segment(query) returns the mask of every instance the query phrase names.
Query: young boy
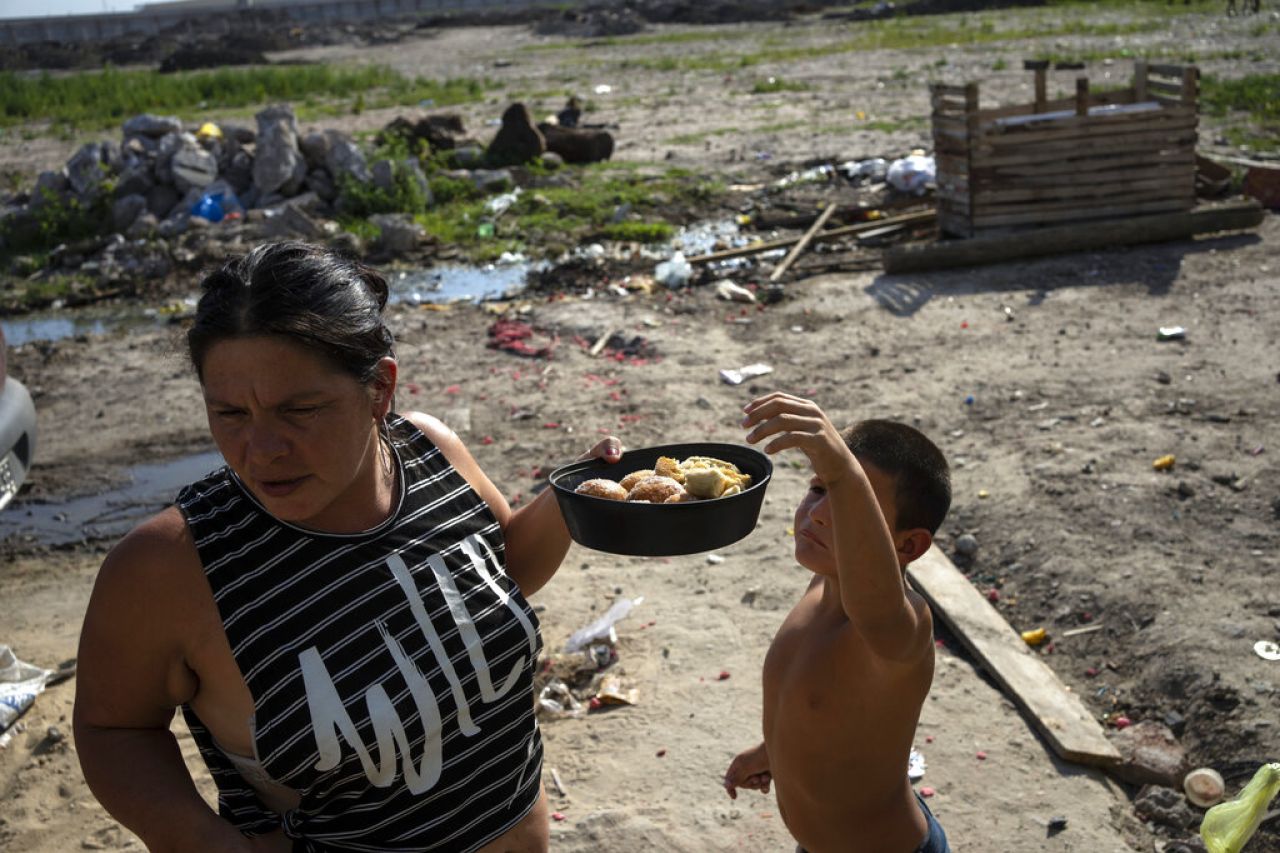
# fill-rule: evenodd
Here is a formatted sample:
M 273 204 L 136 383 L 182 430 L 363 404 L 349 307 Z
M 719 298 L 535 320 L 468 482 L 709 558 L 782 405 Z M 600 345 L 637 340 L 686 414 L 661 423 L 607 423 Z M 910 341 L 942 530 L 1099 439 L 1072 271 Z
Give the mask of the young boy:
M 815 576 L 777 632 L 763 665 L 763 743 L 737 755 L 727 770 L 723 784 L 733 799 L 741 787 L 767 792 L 774 782 L 780 814 L 802 851 L 813 853 L 941 853 L 949 850 L 943 831 L 908 781 L 907 765 L 920 710 L 931 684 L 934 657 L 931 614 L 925 601 L 905 584 L 904 568 L 927 550 L 950 505 L 948 465 L 938 448 L 911 426 L 885 421 L 864 421 L 840 433 L 816 403 L 776 392 L 754 400 L 745 407 L 746 440 L 772 454 L 792 447 L 804 451 L 814 471 L 808 490 L 795 512 L 795 559 Z

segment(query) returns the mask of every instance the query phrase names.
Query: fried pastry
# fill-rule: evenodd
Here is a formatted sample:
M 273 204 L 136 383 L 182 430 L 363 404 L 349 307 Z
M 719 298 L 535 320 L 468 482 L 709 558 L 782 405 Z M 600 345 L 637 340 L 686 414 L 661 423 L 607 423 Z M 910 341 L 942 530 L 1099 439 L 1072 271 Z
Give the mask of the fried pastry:
M 655 476 L 655 470 L 651 469 L 641 469 L 632 472 L 623 477 L 619 484 L 625 490 L 629 492 L 634 486 L 642 480 L 648 477 Z
M 627 499 L 631 501 L 643 501 L 653 503 L 661 503 L 666 502 L 668 498 L 685 492 L 684 487 L 672 478 L 659 476 L 649 476 L 636 483 L 630 490 Z
M 576 493 L 613 500 L 624 501 L 628 499 L 628 492 L 617 482 L 604 478 L 595 478 L 583 482 L 575 489 Z

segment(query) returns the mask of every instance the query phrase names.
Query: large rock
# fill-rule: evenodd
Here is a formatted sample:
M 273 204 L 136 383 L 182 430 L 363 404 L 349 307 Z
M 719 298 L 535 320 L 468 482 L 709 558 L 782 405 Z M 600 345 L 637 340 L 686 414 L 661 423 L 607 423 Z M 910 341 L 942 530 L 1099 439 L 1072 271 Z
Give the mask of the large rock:
M 375 186 L 387 193 L 392 193 L 395 189 L 395 163 L 388 159 L 381 159 L 373 163 L 371 170 L 373 182 Z
M 127 120 L 123 125 L 123 134 L 126 138 L 136 136 L 157 139 L 171 133 L 181 132 L 182 128 L 181 120 L 172 116 L 159 116 L 148 114 L 142 114 Z
M 148 210 L 158 218 L 165 218 L 182 197 L 171 185 L 163 184 L 157 184 L 146 193 Z
M 1115 733 L 1111 739 L 1121 757 L 1121 763 L 1112 769 L 1113 774 L 1122 780 L 1140 785 L 1151 784 L 1172 788 L 1181 787 L 1182 780 L 1189 768 L 1185 751 L 1169 728 L 1160 722 L 1144 720 Z
M 453 113 L 430 115 L 413 122 L 403 117 L 398 117 L 384 127 L 379 139 L 381 141 L 390 136 L 399 137 L 412 142 L 424 140 L 432 151 L 451 150 L 460 146 L 468 140 L 461 115 Z
M 138 218 L 142 214 L 147 211 L 147 200 L 144 195 L 132 194 L 117 199 L 112 206 L 112 217 L 114 230 L 118 232 L 125 232 Z
M 218 166 L 216 157 L 210 152 L 198 147 L 185 147 L 174 154 L 171 163 L 171 169 L 174 185 L 177 190 L 184 193 L 192 189 L 205 187 L 218 178 Z
M 125 236 L 132 240 L 144 239 L 153 235 L 158 229 L 160 220 L 149 211 L 143 211 L 125 231 Z
M 362 183 L 371 182 L 371 175 L 363 152 L 350 138 L 336 131 L 326 131 L 329 138 L 329 146 L 325 162 L 325 166 L 337 186 L 341 186 L 344 176 L 350 175 Z
M 116 185 L 115 192 L 116 198 L 121 198 L 131 195 L 145 195 L 155 184 L 152 167 L 149 163 L 139 162 L 126 168 L 119 176 Z
M 47 203 L 60 201 L 70 188 L 70 184 L 65 168 L 57 171 L 44 171 L 38 176 L 31 195 L 30 205 L 34 208 L 38 208 Z
M 299 139 L 299 148 L 305 159 L 310 170 L 325 166 L 329 147 L 329 137 L 323 133 L 312 131 Z
M 434 201 L 428 180 L 416 158 L 410 157 L 400 161 L 399 167 L 423 198 L 426 205 L 432 205 Z
M 279 188 L 279 193 L 286 197 L 291 197 L 296 195 L 303 189 L 308 171 L 306 160 L 300 156 L 294 161 L 294 169 L 288 180 Z
M 224 179 L 228 181 L 238 194 L 243 195 L 253 186 L 253 159 L 250 154 L 242 150 L 235 153 L 223 169 L 221 174 Z
M 99 143 L 87 143 L 78 150 L 67 163 L 66 170 L 71 190 L 78 196 L 84 197 L 96 194 L 109 174 L 108 166 L 104 158 L 103 146 Z
M 545 138 L 535 125 L 531 113 L 523 103 L 514 103 L 502 115 L 502 125 L 487 149 L 487 161 L 494 166 L 504 166 L 525 164 L 536 160 L 547 148 Z
M 293 237 L 300 237 L 307 240 L 318 240 L 325 236 L 325 231 L 313 218 L 293 204 L 286 204 L 279 207 L 277 211 L 265 220 L 262 230 L 263 236 L 272 239 L 285 239 Z
M 302 176 L 305 177 L 305 163 L 298 148 L 296 119 L 291 107 L 287 105 L 276 105 L 263 110 L 255 115 L 258 130 L 253 169 L 253 183 L 264 196 L 279 192 L 295 178 L 299 162 L 303 162 Z M 299 186 L 302 179 L 296 179 Z
M 379 245 L 382 249 L 392 254 L 401 254 L 415 250 L 425 237 L 425 229 L 408 215 L 397 213 L 395 214 L 378 214 L 370 217 L 370 221 L 380 229 Z
M 172 184 L 174 180 L 172 170 L 172 161 L 179 151 L 189 148 L 198 148 L 198 142 L 193 134 L 186 133 L 173 133 L 160 138 L 155 153 L 155 161 L 154 172 L 157 182 L 165 184 Z
M 552 124 L 538 124 L 539 131 L 543 134 L 547 150 L 558 154 L 566 163 L 584 163 L 604 161 L 610 159 L 614 146 L 613 136 L 606 131 L 597 129 L 567 128 Z
M 304 186 L 325 202 L 333 202 L 336 198 L 338 193 L 332 179 L 327 170 L 319 168 L 309 172 Z

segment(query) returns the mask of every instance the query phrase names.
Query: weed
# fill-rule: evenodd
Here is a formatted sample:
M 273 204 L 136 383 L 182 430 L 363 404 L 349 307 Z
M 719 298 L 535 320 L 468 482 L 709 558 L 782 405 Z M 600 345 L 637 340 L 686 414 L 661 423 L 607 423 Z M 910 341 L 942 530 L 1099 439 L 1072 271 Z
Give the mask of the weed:
M 626 221 L 606 224 L 601 230 L 600 236 L 605 239 L 627 242 L 656 243 L 669 240 L 675 235 L 675 228 L 667 222 L 641 222 Z

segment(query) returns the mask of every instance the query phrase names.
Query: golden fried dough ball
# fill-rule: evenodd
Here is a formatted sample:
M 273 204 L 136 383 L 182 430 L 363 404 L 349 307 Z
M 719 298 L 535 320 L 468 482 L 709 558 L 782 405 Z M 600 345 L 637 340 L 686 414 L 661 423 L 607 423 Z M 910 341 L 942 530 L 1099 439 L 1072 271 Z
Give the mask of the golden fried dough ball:
M 684 480 L 684 476 L 678 460 L 670 457 L 659 457 L 655 465 L 654 474 L 657 476 L 663 476 L 671 478 L 683 484 Z
M 698 500 L 686 491 L 683 490 L 671 495 L 662 502 L 665 504 L 691 502 Z
M 644 479 L 655 475 L 654 469 L 640 469 L 627 474 L 620 482 L 621 487 L 628 492 L 638 483 Z
M 684 487 L 670 477 L 651 476 L 643 479 L 632 487 L 628 494 L 628 501 L 643 501 L 653 503 L 662 503 L 671 496 L 684 492 Z
M 628 491 L 615 481 L 604 478 L 595 478 L 583 482 L 575 489 L 576 493 L 613 500 L 624 501 L 628 499 Z

